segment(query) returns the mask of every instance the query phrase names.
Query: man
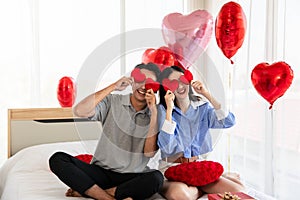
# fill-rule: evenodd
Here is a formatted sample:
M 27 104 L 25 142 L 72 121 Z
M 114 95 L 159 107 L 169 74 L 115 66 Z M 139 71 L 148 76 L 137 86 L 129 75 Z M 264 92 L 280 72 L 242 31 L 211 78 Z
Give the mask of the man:
M 57 152 L 50 158 L 49 162 L 50 168 L 58 177 L 62 181 L 71 188 L 66 193 L 67 196 L 84 196 L 100 200 L 122 199 L 145 199 L 158 192 L 163 183 L 163 175 L 157 170 L 150 170 L 147 166 L 148 161 L 155 153 L 157 149 L 157 111 L 155 94 L 152 88 L 147 87 L 147 81 L 154 86 L 160 69 L 154 64 L 150 63 L 137 65 L 131 74 L 131 77 L 123 77 L 114 83 L 101 90 L 90 95 L 77 104 L 74 108 L 74 113 L 80 117 L 88 117 L 92 120 L 98 120 L 102 122 L 103 132 L 96 149 L 91 164 L 87 164 L 63 152 Z M 127 95 L 111 94 L 114 91 L 121 91 L 132 84 L 132 93 Z

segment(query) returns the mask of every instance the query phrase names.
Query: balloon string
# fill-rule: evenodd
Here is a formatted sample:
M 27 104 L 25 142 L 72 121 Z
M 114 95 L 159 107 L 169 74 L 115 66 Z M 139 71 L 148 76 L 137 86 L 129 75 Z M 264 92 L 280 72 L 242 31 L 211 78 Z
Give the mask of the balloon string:
M 246 61 L 247 65 L 246 74 L 247 74 L 251 73 L 249 72 L 250 68 L 249 70 L 250 64 L 250 48 L 252 43 L 251 42 L 251 33 L 250 35 L 251 29 L 252 13 L 252 1 L 248 2 L 250 3 L 249 16 L 249 23 L 246 24 L 249 24 L 247 30 L 248 28 L 248 40 L 247 53 L 247 57 Z M 248 89 L 247 91 L 247 97 L 248 95 Z M 249 86 L 248 88 L 250 88 Z
M 232 71 L 234 66 L 232 65 L 234 64 L 232 60 L 231 61 L 231 65 L 229 66 L 228 73 L 228 110 L 231 111 L 232 109 L 232 95 L 233 97 L 232 90 L 233 75 Z M 228 173 L 230 173 L 231 169 L 231 134 L 229 131 L 228 136 L 228 159 L 227 157 L 228 161 Z
M 228 75 L 228 105 L 229 111 L 231 110 L 232 102 L 232 70 L 234 66 L 233 65 L 233 61 L 232 64 L 231 62 L 232 66 L 229 66 Z
M 283 60 L 285 60 L 286 46 L 286 0 L 284 2 L 284 24 L 283 39 Z
M 231 146 L 230 141 L 231 135 L 232 134 L 228 133 L 228 173 L 230 173 L 231 165 L 231 158 L 230 153 L 231 155 L 231 150 L 230 152 Z

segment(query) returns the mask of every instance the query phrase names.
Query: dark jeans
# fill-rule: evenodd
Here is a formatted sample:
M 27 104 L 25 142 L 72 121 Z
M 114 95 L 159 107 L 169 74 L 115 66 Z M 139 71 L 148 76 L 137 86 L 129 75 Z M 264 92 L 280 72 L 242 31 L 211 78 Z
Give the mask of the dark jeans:
M 49 165 L 52 172 L 63 182 L 71 188 L 76 191 L 85 197 L 85 191 L 90 188 L 95 184 L 104 190 L 109 188 L 116 187 L 115 198 L 117 199 L 123 199 L 129 197 L 140 200 L 145 199 L 151 196 L 157 192 L 162 186 L 164 178 L 160 171 L 156 170 L 150 172 L 140 173 L 120 173 L 105 169 L 97 165 L 93 164 L 88 164 L 70 155 L 63 152 L 57 152 L 50 157 L 49 161 Z

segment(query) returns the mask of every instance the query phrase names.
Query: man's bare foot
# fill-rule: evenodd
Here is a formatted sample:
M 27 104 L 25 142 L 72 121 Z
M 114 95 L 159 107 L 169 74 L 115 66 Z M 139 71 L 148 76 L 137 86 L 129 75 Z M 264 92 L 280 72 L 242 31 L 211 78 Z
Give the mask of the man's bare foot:
M 106 188 L 105 192 L 114 197 L 115 195 L 116 187 L 111 188 L 107 189 Z
M 69 188 L 65 194 L 67 197 L 82 197 L 82 195 L 76 191 L 74 191 L 74 190 L 70 188 L 70 190 Z
M 107 189 L 106 188 L 105 192 L 112 196 L 113 197 L 114 197 L 116 189 L 116 187 L 111 188 Z M 133 200 L 133 199 L 129 197 L 124 199 L 122 200 Z

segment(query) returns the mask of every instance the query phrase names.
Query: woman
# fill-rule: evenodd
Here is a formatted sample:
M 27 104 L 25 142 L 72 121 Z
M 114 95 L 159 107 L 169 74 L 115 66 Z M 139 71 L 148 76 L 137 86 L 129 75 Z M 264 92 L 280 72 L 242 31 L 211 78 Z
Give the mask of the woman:
M 160 130 L 158 137 L 158 145 L 161 150 L 162 159 L 160 162 L 160 168 L 162 172 L 168 167 L 177 164 L 187 162 L 192 162 L 198 160 L 200 155 L 210 152 L 212 149 L 211 137 L 209 131 L 210 128 L 227 128 L 232 127 L 235 123 L 235 119 L 232 113 L 225 114 L 221 108 L 221 104 L 211 96 L 200 81 L 194 81 L 190 72 L 176 66 L 172 66 L 164 70 L 159 76 L 159 80 L 161 84 L 160 93 L 160 103 L 158 111 L 158 122 Z M 197 199 L 205 193 L 212 193 L 235 192 L 243 190 L 243 186 L 237 177 L 227 175 L 220 177 L 217 181 L 201 187 L 197 187 L 189 186 L 181 182 L 165 181 L 161 193 L 168 199 L 178 199 L 182 200 L 187 199 Z M 200 97 L 193 94 L 192 87 L 196 93 L 205 97 L 209 102 L 203 101 Z

